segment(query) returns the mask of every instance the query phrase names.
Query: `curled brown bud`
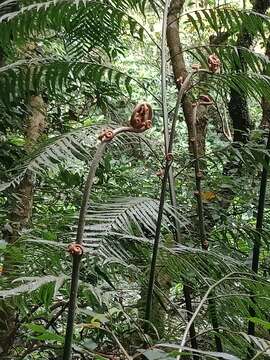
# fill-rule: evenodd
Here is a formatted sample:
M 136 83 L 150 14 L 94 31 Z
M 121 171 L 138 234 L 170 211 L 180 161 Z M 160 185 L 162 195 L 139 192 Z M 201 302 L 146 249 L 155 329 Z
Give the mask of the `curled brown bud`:
M 109 141 L 113 139 L 114 135 L 114 133 L 112 129 L 103 129 L 99 136 L 98 137 L 99 140 L 104 141 Z
M 145 127 L 146 129 L 150 129 L 152 126 L 152 121 L 150 120 L 146 120 L 145 123 Z
M 213 54 L 208 57 L 208 66 L 210 71 L 214 73 L 215 73 L 219 72 L 221 64 L 220 60 L 217 55 Z
M 166 160 L 170 162 L 173 161 L 173 154 L 171 153 L 167 153 L 165 159 L 166 157 Z
M 132 116 L 131 114 L 130 124 L 135 130 L 146 128 L 144 129 L 149 129 L 152 125 L 152 119 L 153 113 L 151 105 L 148 103 L 144 102 L 138 104 L 133 111 Z
M 84 252 L 84 249 L 82 245 L 80 244 L 74 243 L 70 243 L 72 244 L 69 244 L 68 248 L 68 252 L 73 256 L 82 256 Z

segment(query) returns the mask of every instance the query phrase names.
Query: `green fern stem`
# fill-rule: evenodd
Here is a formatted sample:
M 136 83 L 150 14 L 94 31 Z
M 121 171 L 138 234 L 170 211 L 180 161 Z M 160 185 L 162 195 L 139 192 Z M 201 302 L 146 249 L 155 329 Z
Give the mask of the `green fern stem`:
M 263 226 L 264 213 L 266 193 L 267 181 L 268 176 L 269 156 L 267 153 L 265 156 L 265 164 L 262 171 L 261 178 L 258 206 L 257 216 L 256 223 L 256 237 L 254 240 L 253 252 L 252 261 L 252 271 L 257 274 L 259 269 L 259 262 L 261 243 L 261 237 Z M 249 320 L 248 327 L 248 334 L 254 336 L 255 334 L 255 323 Z M 256 313 L 254 307 L 250 307 L 249 311 L 251 317 L 255 317 Z M 266 148 L 268 152 L 270 149 L 270 132 L 269 130 Z M 254 297 L 251 296 L 251 300 L 255 303 Z
M 200 161 L 198 147 L 197 131 L 196 127 L 198 106 L 200 105 L 200 101 L 199 101 L 193 105 L 192 123 L 191 130 L 192 128 L 191 141 L 194 160 L 194 164 L 196 187 L 196 191 L 195 193 L 197 201 L 197 207 L 199 235 L 202 249 L 207 251 L 209 246 L 206 235 L 204 216 L 204 209 L 203 205 L 202 196 L 201 180 L 203 175 L 200 168 Z M 214 299 L 208 299 L 208 307 L 213 328 L 216 333 L 220 332 L 219 331 L 219 326 L 217 314 L 216 307 Z M 215 335 L 216 350 L 219 352 L 223 351 L 222 343 L 219 335 Z
M 67 322 L 65 339 L 63 355 L 63 360 L 70 360 L 72 352 L 72 342 L 73 338 L 74 322 L 76 310 L 76 306 L 78 289 L 81 255 L 73 255 L 72 275 L 69 302 Z M 82 245 L 83 240 L 83 236 L 85 224 L 85 219 L 90 195 L 96 171 L 104 153 L 107 143 L 108 142 L 102 141 L 99 145 L 94 156 L 90 166 L 87 178 L 84 189 L 80 211 L 76 239 L 76 244 Z
M 166 189 L 171 161 L 166 160 L 166 161 L 162 183 L 161 191 L 160 195 L 158 215 L 156 226 L 155 238 L 153 248 L 150 271 L 146 301 L 145 318 L 146 321 L 145 326 L 146 333 L 149 329 L 149 323 L 151 319 L 152 307 L 153 296 L 153 292 L 155 280 L 155 276 L 157 257 L 158 253 L 159 243 L 163 213 L 166 193 Z
M 162 181 L 161 190 L 159 201 L 159 208 L 157 220 L 156 225 L 156 229 L 154 242 L 151 262 L 150 269 L 146 302 L 145 315 L 145 331 L 149 331 L 149 322 L 151 317 L 153 296 L 153 292 L 155 280 L 156 265 L 159 246 L 159 243 L 164 206 L 166 193 L 166 188 L 169 176 L 171 164 L 173 159 L 172 151 L 176 124 L 178 117 L 179 110 L 182 100 L 188 89 L 190 81 L 193 75 L 199 71 L 191 71 L 187 76 L 182 85 L 179 91 L 176 104 L 174 111 L 174 115 L 172 123 L 170 135 L 168 140 L 168 144 L 165 158 L 166 162 L 165 163 L 164 173 Z M 167 155 L 171 155 L 172 159 Z
M 166 37 L 168 16 L 168 12 L 170 1 L 166 0 L 165 3 L 163 15 L 162 35 L 161 54 L 161 82 L 162 104 L 163 119 L 164 133 L 164 142 L 166 154 L 168 152 L 169 138 L 168 113 L 167 98 L 167 91 L 166 80 L 167 70 L 166 72 L 167 61 L 166 54 L 167 56 Z M 175 210 L 177 206 L 176 190 L 175 181 L 174 175 L 173 168 L 172 165 L 169 169 L 168 179 L 170 192 L 170 196 L 171 204 Z M 185 309 L 186 307 L 188 321 L 190 320 L 192 312 L 192 308 L 191 289 L 188 285 L 184 284 L 183 289 L 185 304 Z M 198 349 L 197 343 L 195 325 L 192 322 L 189 334 L 190 336 L 190 341 L 192 349 Z M 181 243 L 181 230 L 179 222 L 175 218 L 174 222 L 175 228 L 175 233 L 174 235 L 176 243 Z M 193 355 L 194 360 L 198 359 L 197 355 Z
M 131 132 L 136 133 L 140 133 L 150 128 L 152 124 L 152 107 L 147 103 L 141 103 L 136 106 L 133 112 L 130 122 L 130 126 L 119 127 L 119 128 L 112 130 L 109 129 L 103 130 L 99 137 L 101 141 L 92 160 L 89 170 L 83 193 L 76 238 L 74 246 L 76 249 L 76 245 L 80 251 L 72 252 L 73 258 L 72 276 L 69 303 L 64 349 L 63 354 L 63 360 L 70 360 L 72 353 L 72 346 L 74 323 L 76 308 L 80 267 L 80 262 L 83 251 L 82 247 L 85 222 L 89 199 L 96 171 L 102 158 L 107 145 L 115 137 L 121 133 Z M 133 120 L 134 116 L 139 123 L 136 128 L 134 127 Z M 142 108 L 145 111 L 145 107 L 148 107 L 148 112 L 142 112 Z

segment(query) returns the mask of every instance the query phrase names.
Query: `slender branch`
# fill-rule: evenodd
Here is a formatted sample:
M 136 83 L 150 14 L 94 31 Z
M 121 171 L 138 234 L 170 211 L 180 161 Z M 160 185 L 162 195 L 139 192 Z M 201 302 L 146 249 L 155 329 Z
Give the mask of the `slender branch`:
M 154 241 L 152 257 L 150 271 L 148 287 L 146 303 L 145 318 L 146 321 L 145 326 L 145 330 L 148 331 L 149 329 L 149 323 L 151 315 L 152 309 L 153 290 L 154 286 L 155 278 L 156 263 L 158 251 L 160 234 L 161 232 L 161 227 L 163 214 L 166 190 L 166 188 L 171 161 L 166 160 L 166 163 L 163 176 L 159 204 L 158 218 L 157 219 L 155 237 Z
M 83 246 L 82 248 L 84 230 L 85 224 L 85 220 L 89 199 L 95 175 L 107 145 L 112 139 L 121 133 L 128 132 L 141 133 L 148 129 L 152 126 L 152 107 L 147 103 L 141 103 L 136 106 L 130 119 L 130 126 L 126 127 L 122 127 L 112 130 L 109 129 L 103 130 L 99 137 L 101 141 L 92 160 L 89 170 L 83 193 L 76 238 L 76 243 L 69 245 L 69 252 L 73 255 L 72 275 L 69 302 L 65 341 L 63 355 L 63 360 L 70 360 L 72 355 L 72 346 L 74 323 L 76 308 L 81 258 L 83 254 Z
M 204 212 L 202 198 L 201 190 L 201 186 L 202 172 L 200 168 L 200 160 L 198 150 L 198 145 L 196 125 L 197 119 L 197 113 L 198 107 L 200 103 L 198 102 L 193 106 L 192 127 L 191 125 L 192 132 L 192 136 L 191 140 L 194 160 L 194 165 L 196 184 L 196 191 L 195 193 L 197 201 L 197 209 L 199 221 L 199 233 L 201 244 L 202 249 L 207 250 L 208 248 L 208 242 L 206 238 L 205 226 L 204 219 Z
M 132 358 L 127 352 L 115 334 L 112 330 L 111 330 L 105 325 L 106 326 L 102 329 L 108 332 L 112 336 L 119 347 L 123 354 L 127 360 L 131 360 Z
M 195 193 L 197 201 L 197 208 L 199 224 L 199 233 L 201 244 L 202 249 L 207 251 L 209 246 L 206 236 L 204 216 L 204 211 L 202 197 L 201 181 L 203 176 L 202 172 L 200 168 L 200 161 L 198 149 L 198 142 L 196 122 L 197 122 L 197 113 L 198 107 L 201 104 L 200 99 L 193 107 L 192 122 L 191 126 L 192 132 L 192 136 L 191 140 L 194 159 L 194 165 L 196 184 L 196 191 Z M 216 307 L 215 301 L 212 299 L 208 299 L 208 309 L 212 309 L 213 314 L 211 314 L 211 320 L 213 328 L 218 334 L 219 331 L 219 326 L 217 318 Z M 223 350 L 221 340 L 219 335 L 215 335 L 215 339 L 216 347 L 217 351 L 222 352 Z
M 81 256 L 73 256 L 72 277 L 69 304 L 65 340 L 63 356 L 63 360 L 67 360 L 71 359 L 72 345 L 73 332 L 75 315 L 76 309 L 76 302 L 77 298 L 79 277 Z M 85 218 L 88 205 L 89 197 L 90 193 L 93 183 L 95 174 L 98 166 L 101 160 L 107 144 L 107 142 L 101 142 L 98 147 L 91 163 L 84 190 L 80 212 L 76 240 L 76 244 L 82 245 L 85 222 Z
M 181 343 L 181 348 L 185 346 L 186 341 L 190 328 L 191 324 L 193 323 L 200 311 L 202 307 L 207 300 L 209 296 L 210 293 L 218 286 L 223 282 L 227 280 L 235 274 L 237 273 L 230 273 L 221 279 L 211 286 L 209 288 L 203 297 L 198 306 L 194 312 L 185 330 Z M 182 348 L 178 351 L 181 353 L 182 352 Z M 178 359 L 180 358 L 179 356 Z
M 164 139 L 166 154 L 168 150 L 169 140 L 169 136 L 168 117 L 167 96 L 166 73 L 167 75 L 166 66 L 166 49 L 167 51 L 166 42 L 166 37 L 167 23 L 168 11 L 170 0 L 166 0 L 165 3 L 163 16 L 162 33 L 161 55 L 161 84 L 162 106 L 163 117 L 164 135 Z
M 166 52 L 167 54 L 166 39 L 167 23 L 169 4 L 170 6 L 170 0 L 166 0 L 165 3 L 163 16 L 162 33 L 161 56 L 161 84 L 162 102 L 163 118 L 164 134 L 165 152 L 166 154 L 170 151 L 168 150 L 169 146 L 169 134 L 168 117 L 167 94 L 167 90 L 166 77 L 167 73 L 166 69 L 167 67 Z M 175 187 L 175 181 L 173 173 L 173 167 L 171 166 L 169 170 L 169 183 L 171 203 L 176 210 L 177 203 Z M 181 231 L 179 222 L 175 220 L 176 236 L 177 242 L 180 243 L 181 241 Z
M 152 309 L 153 290 L 154 286 L 156 265 L 161 229 L 162 221 L 165 199 L 167 182 L 168 180 L 170 167 L 173 159 L 172 151 L 173 147 L 173 143 L 175 130 L 179 110 L 183 97 L 188 89 L 189 83 L 194 73 L 197 73 L 197 71 L 193 71 L 189 74 L 188 74 L 181 87 L 178 94 L 176 105 L 174 111 L 174 115 L 170 134 L 168 144 L 168 148 L 165 159 L 165 166 L 164 173 L 162 181 L 160 197 L 159 202 L 159 208 L 154 242 L 151 262 L 149 279 L 147 295 L 146 303 L 145 318 L 146 322 L 146 326 L 145 330 L 147 331 L 149 328 L 148 324 L 150 320 Z
M 261 239 L 263 227 L 264 212 L 265 204 L 266 192 L 268 173 L 269 160 L 269 156 L 270 155 L 266 154 L 264 159 L 265 163 L 261 176 L 260 190 L 258 203 L 258 207 L 256 223 L 256 237 L 254 240 L 253 252 L 252 261 L 252 271 L 257 274 L 259 267 L 259 261 L 261 245 Z M 255 323 L 249 320 L 248 327 L 248 335 L 255 335 Z M 251 317 L 255 317 L 256 313 L 254 307 L 250 307 L 249 311 Z M 270 149 L 270 132 L 269 130 L 266 148 L 268 152 Z M 255 303 L 254 297 L 252 295 L 251 299 Z

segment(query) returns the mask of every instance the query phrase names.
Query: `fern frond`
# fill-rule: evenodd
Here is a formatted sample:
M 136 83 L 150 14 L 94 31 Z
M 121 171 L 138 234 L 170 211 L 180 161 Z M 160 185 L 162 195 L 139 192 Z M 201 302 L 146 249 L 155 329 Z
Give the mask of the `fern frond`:
M 34 37 L 38 34 L 44 34 L 50 30 L 57 34 L 63 32 L 67 38 L 67 42 L 71 45 L 71 52 L 76 53 L 76 57 L 80 56 L 85 49 L 87 54 L 94 48 L 102 48 L 106 53 L 111 54 L 112 50 L 118 50 L 124 47 L 120 41 L 120 37 L 127 28 L 127 25 L 132 36 L 141 40 L 144 33 L 148 31 L 136 18 L 129 14 L 128 9 L 132 8 L 144 10 L 145 3 L 129 1 L 124 2 L 115 1 L 107 2 L 91 0 L 78 1 L 70 0 L 58 0 L 54 1 L 40 2 L 24 6 L 17 11 L 2 15 L 0 19 L 0 30 L 1 36 L 0 43 L 3 48 L 12 41 L 16 42 L 30 37 Z
M 249 71 L 253 73 L 265 74 L 269 75 L 270 66 L 270 62 L 268 57 L 263 54 L 255 52 L 251 50 L 246 48 L 227 45 L 212 46 L 206 45 L 197 46 L 183 50 L 191 55 L 196 58 L 201 65 L 207 67 L 208 56 L 214 53 L 218 56 L 221 61 L 222 67 L 226 73 L 239 72 L 239 69 L 245 70 L 247 72 Z
M 239 72 L 240 73 L 225 73 L 213 75 L 209 76 L 203 83 L 207 87 L 212 90 L 213 93 L 221 94 L 223 92 L 220 90 L 224 90 L 228 92 L 232 89 L 239 93 L 246 94 L 246 96 L 254 97 L 259 102 L 263 96 L 270 97 L 270 76 L 264 74 Z
M 270 20 L 269 16 L 258 13 L 253 11 L 247 10 L 239 10 L 231 6 L 224 6 L 216 7 L 216 8 L 196 10 L 181 15 L 187 17 L 187 21 L 192 25 L 199 35 L 204 32 L 207 25 L 214 31 L 218 33 L 225 31 L 232 35 L 241 31 L 246 31 L 250 34 L 254 36 L 260 34 L 264 40 L 266 36 L 266 29 L 269 30 L 270 26 Z
M 50 139 L 39 147 L 38 149 L 31 154 L 31 157 L 25 159 L 24 164 L 17 167 L 9 171 L 12 178 L 10 181 L 0 184 L 0 192 L 11 186 L 14 186 L 20 182 L 25 173 L 29 171 L 36 174 L 43 174 L 49 171 L 59 170 L 59 164 L 66 165 L 70 164 L 73 162 L 77 163 L 79 160 L 84 161 L 91 159 L 91 153 L 93 152 L 97 139 L 96 132 L 97 126 L 79 129 L 64 135 Z
M 182 245 L 179 245 L 163 253 L 162 259 L 162 263 L 164 263 L 164 271 L 169 273 L 172 278 L 176 281 L 179 280 L 179 276 L 186 278 L 189 282 L 194 283 L 195 279 L 199 281 L 200 283 L 205 285 L 217 280 L 222 275 L 237 271 L 241 271 L 246 270 L 244 263 L 229 256 L 226 256 L 210 249 L 208 253 L 198 248 L 194 248 Z
M 60 166 L 64 168 L 71 168 L 80 161 L 89 163 L 95 150 L 98 139 L 98 134 L 105 125 L 95 125 L 84 128 L 80 128 L 66 134 L 52 138 L 40 145 L 37 149 L 32 151 L 31 155 L 20 161 L 19 165 L 9 170 L 6 174 L 11 180 L 5 182 L 0 184 L 0 192 L 12 186 L 16 186 L 23 178 L 25 173 L 29 172 L 38 175 L 44 175 L 51 171 L 51 172 L 58 171 Z M 114 139 L 110 144 L 110 147 L 116 152 L 121 151 L 132 143 L 138 143 L 143 136 L 139 134 L 122 134 Z M 114 128 L 118 126 L 114 124 L 110 125 L 106 124 L 106 127 Z
M 55 285 L 58 289 L 63 282 L 63 281 L 68 278 L 64 275 L 57 276 L 49 275 L 48 276 L 38 277 L 34 277 L 20 278 L 16 279 L 16 281 L 25 282 L 25 283 L 15 288 L 4 290 L 0 290 L 0 299 L 3 299 L 12 297 L 20 295 L 27 293 L 27 294 L 32 292 L 38 289 L 44 285 L 47 284 L 51 283 L 55 283 Z
M 109 65 L 92 62 L 79 62 L 60 59 L 33 59 L 29 61 L 22 60 L 5 66 L 0 69 L 0 101 L 9 104 L 14 98 L 24 96 L 32 91 L 39 93 L 43 87 L 47 87 L 51 93 L 58 93 L 64 90 L 68 83 L 77 80 L 95 84 L 103 79 L 115 83 L 119 88 L 122 84 L 130 94 L 131 88 L 130 83 L 133 78 L 121 71 L 116 69 Z M 134 79 L 138 84 L 140 82 Z
M 124 235 L 135 235 L 144 236 L 147 232 L 151 237 L 155 234 L 157 214 L 158 214 L 158 201 L 149 198 L 145 198 L 126 198 L 114 199 L 114 203 L 104 204 L 96 204 L 90 208 L 87 214 L 86 221 L 88 222 L 85 229 L 86 232 L 84 242 L 90 243 L 98 238 L 103 238 L 110 235 L 112 233 L 116 233 Z M 186 225 L 187 221 L 180 217 L 179 213 L 166 204 L 164 213 L 163 226 L 168 229 L 173 226 L 170 217 L 173 217 L 183 224 L 184 220 Z

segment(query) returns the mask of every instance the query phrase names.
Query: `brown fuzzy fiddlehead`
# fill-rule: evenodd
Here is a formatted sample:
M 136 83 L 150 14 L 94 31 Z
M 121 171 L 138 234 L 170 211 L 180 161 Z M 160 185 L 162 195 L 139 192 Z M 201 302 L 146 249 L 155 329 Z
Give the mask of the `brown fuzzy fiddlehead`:
M 84 252 L 84 249 L 82 245 L 80 244 L 74 243 L 70 243 L 72 244 L 69 244 L 68 248 L 68 252 L 73 256 L 82 256 Z
M 208 64 L 209 70 L 213 73 L 218 73 L 220 69 L 221 63 L 221 62 L 217 55 L 213 54 L 208 57 Z
M 84 252 L 84 249 L 82 245 L 84 232 L 86 215 L 90 196 L 96 172 L 105 150 L 108 144 L 117 136 L 122 133 L 141 133 L 148 129 L 152 126 L 152 107 L 147 103 L 141 103 L 136 106 L 131 117 L 129 126 L 123 126 L 113 129 L 108 128 L 102 130 L 98 137 L 100 141 L 90 166 L 83 193 L 77 230 L 76 243 L 69 244 L 68 251 L 72 256 L 73 258 L 72 274 L 68 313 L 66 329 L 66 333 L 63 354 L 63 360 L 70 360 L 72 356 L 72 344 L 73 340 L 74 318 L 76 310 L 76 305 L 79 282 L 80 264 L 81 258 Z
M 149 129 L 152 125 L 152 119 L 153 113 L 152 108 L 150 104 L 146 102 L 142 102 L 144 103 L 139 103 L 134 109 L 130 119 L 130 124 L 133 128 L 137 130 L 144 129 Z
M 99 136 L 98 137 L 99 140 L 104 141 L 111 141 L 113 139 L 114 135 L 114 134 L 113 130 L 109 129 L 103 129 Z
M 171 153 L 167 153 L 165 157 L 168 162 L 172 162 L 173 160 L 173 154 Z

